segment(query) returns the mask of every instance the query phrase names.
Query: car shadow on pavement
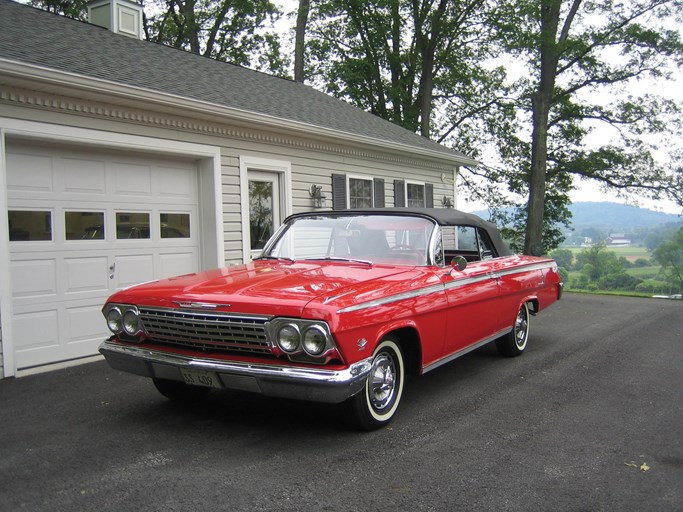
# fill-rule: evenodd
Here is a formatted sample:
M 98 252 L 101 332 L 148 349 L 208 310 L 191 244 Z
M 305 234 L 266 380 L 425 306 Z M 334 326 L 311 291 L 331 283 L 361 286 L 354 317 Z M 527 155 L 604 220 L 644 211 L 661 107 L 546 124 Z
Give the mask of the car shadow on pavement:
M 158 394 L 151 384 L 142 380 L 139 385 L 151 387 L 151 399 L 127 411 L 125 421 L 148 425 L 152 422 L 162 424 L 153 428 L 195 429 L 200 426 L 204 430 L 213 428 L 223 433 L 228 429 L 243 430 L 266 426 L 279 429 L 284 432 L 304 429 L 310 431 L 344 430 L 346 428 L 337 407 L 333 405 L 267 397 L 252 393 L 228 390 L 214 390 L 203 399 L 193 403 L 180 403 L 169 400 Z

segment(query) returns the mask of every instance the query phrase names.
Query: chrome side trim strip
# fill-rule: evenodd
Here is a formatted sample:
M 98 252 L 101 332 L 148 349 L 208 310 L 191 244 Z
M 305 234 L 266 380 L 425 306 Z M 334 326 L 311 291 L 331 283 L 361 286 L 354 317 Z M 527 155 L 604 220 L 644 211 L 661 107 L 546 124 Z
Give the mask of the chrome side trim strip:
M 384 305 L 391 303 L 441 292 L 445 289 L 443 284 L 438 284 L 419 289 L 401 293 L 383 298 L 370 301 L 343 308 L 337 311 L 338 314 L 352 312 Z
M 426 373 L 441 366 L 442 365 L 452 361 L 457 358 L 462 356 L 495 340 L 504 335 L 508 334 L 512 329 L 512 327 L 502 330 L 469 346 L 462 349 L 442 359 L 438 360 L 423 368 L 422 373 Z
M 536 263 L 524 266 L 514 268 L 506 270 L 493 272 L 492 275 L 495 277 L 500 277 L 508 275 L 512 275 L 525 272 L 538 270 L 542 270 L 548 268 L 553 268 L 554 263 L 550 262 L 545 263 Z
M 496 277 L 492 274 L 488 273 L 479 276 L 454 280 L 445 284 L 445 289 L 449 290 L 452 289 L 480 282 L 487 281 L 494 279 Z
M 551 261 L 546 263 L 535 263 L 524 266 L 506 270 L 487 273 L 477 276 L 460 279 L 456 279 L 451 282 L 443 284 L 435 285 L 420 289 L 402 293 L 346 307 L 337 311 L 338 314 L 358 311 L 384 305 L 412 298 L 423 296 L 472 284 L 511 275 L 548 268 L 552 268 L 554 264 Z M 337 296 L 329 297 L 324 302 L 326 303 L 345 294 L 341 294 Z

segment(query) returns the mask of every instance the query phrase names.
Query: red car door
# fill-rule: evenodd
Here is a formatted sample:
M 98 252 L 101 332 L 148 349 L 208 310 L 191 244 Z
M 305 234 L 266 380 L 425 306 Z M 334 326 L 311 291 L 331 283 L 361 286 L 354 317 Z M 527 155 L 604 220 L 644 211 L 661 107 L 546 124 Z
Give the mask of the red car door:
M 467 267 L 461 271 L 454 269 L 443 277 L 448 303 L 448 309 L 445 340 L 445 356 L 455 353 L 483 340 L 489 339 L 500 330 L 500 324 L 498 318 L 501 314 L 499 299 L 499 285 L 498 281 L 491 271 L 491 261 L 477 261 L 469 263 Z

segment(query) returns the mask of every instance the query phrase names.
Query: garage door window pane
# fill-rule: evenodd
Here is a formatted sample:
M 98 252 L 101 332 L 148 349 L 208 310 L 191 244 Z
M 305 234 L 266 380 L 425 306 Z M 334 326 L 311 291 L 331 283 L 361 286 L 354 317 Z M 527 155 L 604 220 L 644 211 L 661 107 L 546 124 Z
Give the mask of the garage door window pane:
M 104 240 L 105 236 L 104 216 L 104 212 L 65 212 L 65 218 L 66 240 Z
M 190 215 L 186 213 L 160 213 L 160 234 L 161 238 L 190 238 Z
M 130 212 L 118 212 L 116 215 L 116 221 L 117 239 L 150 239 L 150 213 Z
M 9 235 L 10 241 L 52 241 L 52 223 L 50 211 L 28 211 L 8 210 L 9 228 Z

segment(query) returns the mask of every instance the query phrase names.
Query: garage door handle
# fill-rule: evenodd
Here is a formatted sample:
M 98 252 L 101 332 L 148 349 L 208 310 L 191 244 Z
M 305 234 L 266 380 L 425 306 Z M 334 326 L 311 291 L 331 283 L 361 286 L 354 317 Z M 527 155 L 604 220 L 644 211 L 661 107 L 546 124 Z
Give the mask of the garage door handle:
M 109 276 L 110 279 L 114 279 L 115 271 L 115 261 L 109 268 L 110 273 Z

